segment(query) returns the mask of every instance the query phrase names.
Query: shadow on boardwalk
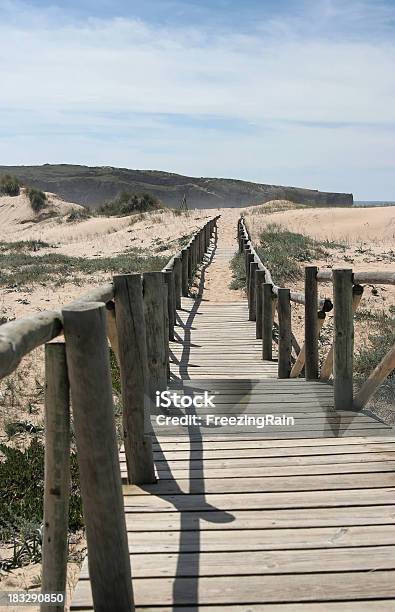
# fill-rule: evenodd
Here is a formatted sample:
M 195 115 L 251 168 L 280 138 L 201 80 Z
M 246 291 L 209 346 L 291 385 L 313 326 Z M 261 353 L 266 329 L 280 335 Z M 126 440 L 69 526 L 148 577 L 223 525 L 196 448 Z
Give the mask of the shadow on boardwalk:
M 188 610 L 198 610 L 199 592 L 199 573 L 201 540 L 200 535 L 200 520 L 206 520 L 220 524 L 232 522 L 235 518 L 232 514 L 222 511 L 208 503 L 205 498 L 205 493 L 200 484 L 204 481 L 203 452 L 203 440 L 201 432 L 195 427 L 189 427 L 185 429 L 186 439 L 190 441 L 189 472 L 189 495 L 199 495 L 199 510 L 185 511 L 183 502 L 187 494 L 180 490 L 171 474 L 171 469 L 160 447 L 159 442 L 154 434 L 153 441 L 157 443 L 157 447 L 155 451 L 156 461 L 161 461 L 161 467 L 168 471 L 167 481 L 176 485 L 176 491 L 172 487 L 171 501 L 174 505 L 175 510 L 180 513 L 180 528 L 176 575 L 173 586 L 173 605 L 178 606 L 185 603 L 185 577 L 188 581 L 188 599 L 194 601 L 195 605 L 188 605 Z M 191 333 L 193 322 L 203 298 L 205 278 L 205 271 L 212 261 L 217 247 L 217 234 L 215 234 L 214 242 L 209 255 L 202 267 L 196 299 L 185 324 L 178 315 L 176 323 L 184 328 L 184 341 L 179 334 L 175 334 L 177 341 L 183 344 L 183 351 L 178 365 L 188 367 L 190 353 Z M 180 412 L 180 416 L 197 414 L 192 406 L 184 412 Z M 183 393 L 193 397 L 193 386 Z M 172 377 L 172 382 L 182 382 L 181 377 Z M 176 356 L 170 351 L 171 358 L 176 362 Z M 159 495 L 152 490 L 153 494 L 168 499 L 166 495 Z M 187 373 L 182 379 L 191 379 Z M 204 518 L 200 518 L 203 511 L 205 513 Z

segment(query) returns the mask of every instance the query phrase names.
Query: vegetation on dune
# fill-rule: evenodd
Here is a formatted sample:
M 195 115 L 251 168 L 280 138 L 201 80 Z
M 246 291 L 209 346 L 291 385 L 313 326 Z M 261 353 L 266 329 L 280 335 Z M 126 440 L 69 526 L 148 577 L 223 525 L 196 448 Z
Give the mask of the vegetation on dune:
M 0 443 L 0 452 L 3 457 L 0 463 L 0 540 L 4 543 L 13 543 L 12 557 L 0 560 L 0 570 L 6 571 L 33 561 L 40 561 L 41 555 L 44 483 L 44 445 L 35 435 L 30 441 L 29 447 L 21 450 Z M 77 457 L 74 451 L 70 455 L 71 482 L 70 491 L 69 516 L 69 529 L 74 532 L 83 526 L 83 518 Z
M 378 313 L 370 310 L 362 310 L 356 313 L 355 319 L 359 321 L 368 322 L 369 326 L 368 342 L 356 348 L 356 352 L 354 358 L 354 378 L 358 387 L 366 379 L 385 356 L 391 348 L 395 341 L 395 334 L 394 321 L 395 307 L 391 306 L 388 313 L 382 312 Z M 393 407 L 395 390 L 395 372 L 392 372 L 387 378 L 379 387 L 374 396 L 373 401 L 373 410 L 384 419 L 389 418 L 391 422 L 395 422 L 393 412 L 387 408 Z
M 8 174 L 0 177 L 0 195 L 17 196 L 20 194 L 20 183 L 17 177 Z
M 91 217 L 92 216 L 90 212 L 87 208 L 82 208 L 84 209 L 76 209 L 74 210 L 67 216 L 66 221 L 70 223 L 73 222 L 77 222 L 85 220 Z
M 359 348 L 355 356 L 354 365 L 354 371 L 357 377 L 364 379 L 368 377 L 372 371 L 380 362 L 390 349 L 395 342 L 395 338 L 394 321 L 392 316 L 394 308 L 392 307 L 389 315 L 384 312 L 380 313 L 375 313 L 371 311 L 362 311 L 355 316 L 356 320 L 362 320 L 369 321 L 373 329 L 370 328 L 372 332 L 368 336 L 369 343 Z
M 42 191 L 32 187 L 28 187 L 26 190 L 26 194 L 29 199 L 32 208 L 35 213 L 39 212 L 45 207 L 47 203 L 47 199 L 46 194 Z
M 98 209 L 98 213 L 108 216 L 123 216 L 155 210 L 162 208 L 163 206 L 157 198 L 147 193 L 139 194 L 133 194 L 124 190 L 117 198 L 105 204 Z
M 43 514 L 44 470 L 44 446 L 36 436 L 31 439 L 29 446 L 23 450 L 12 448 L 4 444 L 0 444 L 0 451 L 5 458 L 0 463 L 0 520 L 1 534 L 3 539 L 10 536 L 23 520 L 33 522 L 40 526 Z M 71 470 L 72 480 L 69 517 L 69 528 L 74 531 L 82 527 L 82 509 L 79 490 L 79 484 L 78 465 L 74 451 L 71 455 Z
M 232 280 L 230 284 L 230 288 L 236 290 L 241 289 L 246 287 L 245 259 L 244 254 L 236 253 L 232 259 L 230 264 L 233 276 Z
M 0 252 L 10 252 L 14 251 L 17 252 L 34 251 L 34 252 L 44 248 L 51 248 L 52 245 L 39 239 L 37 240 L 18 241 L 12 242 L 0 242 Z
M 54 281 L 58 287 L 68 282 L 79 282 L 78 274 L 91 275 L 101 272 L 107 272 L 111 274 L 120 274 L 133 272 L 159 270 L 166 264 L 168 258 L 157 256 L 152 256 L 148 250 L 133 248 L 122 254 L 112 257 L 87 258 L 83 257 L 72 257 L 57 253 L 49 253 L 41 255 L 30 255 L 30 241 L 26 245 L 26 249 L 23 248 L 22 241 L 17 248 L 8 247 L 11 243 L 0 243 L 0 286 L 15 284 L 20 285 L 27 285 L 39 282 L 44 283 L 50 281 Z
M 275 223 L 271 223 L 266 226 L 260 236 L 260 244 L 256 250 L 262 262 L 271 272 L 275 283 L 280 286 L 284 286 L 293 281 L 300 279 L 304 275 L 301 263 L 310 262 L 328 254 L 321 244 L 308 236 L 290 231 Z M 231 284 L 231 288 L 236 289 L 245 287 L 244 255 L 236 254 L 231 263 L 234 278 Z
M 291 281 L 301 278 L 303 274 L 301 263 L 310 262 L 317 258 L 325 256 L 327 253 L 320 243 L 306 235 L 290 231 L 277 224 L 273 223 L 268 225 L 260 235 L 260 245 L 257 250 L 259 256 L 264 264 L 271 272 L 276 283 L 280 286 L 284 286 Z

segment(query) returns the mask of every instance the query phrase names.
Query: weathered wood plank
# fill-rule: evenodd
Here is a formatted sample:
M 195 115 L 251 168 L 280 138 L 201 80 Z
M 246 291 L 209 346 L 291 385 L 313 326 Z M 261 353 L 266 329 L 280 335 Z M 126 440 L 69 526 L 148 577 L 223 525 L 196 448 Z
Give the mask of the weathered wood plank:
M 351 513 L 349 507 L 319 508 L 310 508 L 308 513 L 302 512 L 298 509 L 256 510 L 232 510 L 231 513 L 234 520 L 218 524 L 212 512 L 202 510 L 197 517 L 195 513 L 165 512 L 151 512 L 148 520 L 144 514 L 132 513 L 126 514 L 126 524 L 128 532 L 143 531 L 176 531 L 196 529 L 197 520 L 199 520 L 199 530 L 223 530 L 246 529 L 273 529 L 311 527 L 332 527 L 356 525 L 394 524 L 394 517 L 395 505 L 376 505 L 372 506 L 354 506 Z M 220 518 L 221 511 L 217 511 Z
M 271 551 L 255 551 L 241 552 L 229 551 L 225 553 L 217 552 L 203 553 L 199 555 L 199 571 L 201 576 L 234 576 L 254 574 L 259 575 L 293 573 L 345 571 L 372 570 L 379 566 L 381 570 L 394 569 L 395 546 L 360 547 L 357 555 L 354 548 L 335 549 Z M 183 552 L 179 555 L 174 553 L 168 554 L 158 553 L 154 555 L 144 553 L 130 556 L 133 564 L 133 574 L 135 578 L 158 577 L 194 576 L 196 572 L 196 559 L 194 553 Z M 81 574 L 81 579 L 89 579 L 88 564 L 84 564 Z
M 178 511 L 198 512 L 206 510 L 222 510 L 228 512 L 233 510 L 256 509 L 330 507 L 344 506 L 348 507 L 357 505 L 362 506 L 376 504 L 395 504 L 395 487 L 369 489 L 360 486 L 360 488 L 331 491 L 330 495 L 325 491 L 314 491 L 263 493 L 252 493 L 248 495 L 232 494 L 210 494 L 207 500 L 202 494 L 176 495 L 172 494 L 155 496 L 124 494 L 125 512 L 164 512 L 173 511 L 175 507 Z M 356 485 L 361 485 L 360 478 Z
M 327 463 L 318 465 L 280 466 L 241 466 L 235 465 L 227 467 L 222 466 L 217 469 L 204 466 L 199 467 L 198 462 L 188 468 L 180 469 L 162 470 L 158 471 L 160 480 L 171 479 L 184 480 L 189 479 L 200 479 L 204 477 L 205 481 L 212 479 L 256 478 L 262 476 L 270 477 L 277 476 L 288 476 L 309 475 L 352 474 L 390 472 L 395 473 L 395 455 L 392 461 L 376 461 L 357 463 Z
M 232 577 L 200 577 L 199 582 L 198 603 L 196 599 L 197 591 L 196 578 L 179 578 L 176 593 L 174 593 L 174 583 L 171 578 L 139 579 L 135 581 L 137 605 L 163 606 L 168 605 L 233 604 L 241 601 L 245 604 L 260 603 L 304 601 L 347 600 L 371 599 L 395 597 L 395 570 L 379 570 L 374 572 L 370 571 L 352 572 L 348 573 L 346 578 L 341 572 L 327 573 L 312 573 L 291 575 L 249 576 L 239 576 L 237 580 Z M 80 581 L 75 594 L 75 606 L 91 604 L 89 581 Z
M 212 493 L 218 494 L 223 493 L 245 493 L 293 491 L 331 490 L 348 489 L 356 488 L 355 476 L 351 474 L 331 474 L 327 475 L 259 477 L 226 479 L 195 479 L 192 486 L 188 479 L 168 480 L 161 480 L 157 483 L 152 485 L 145 485 L 128 488 L 127 484 L 124 489 L 126 495 L 129 490 L 135 495 L 165 494 Z M 358 484 L 359 488 L 380 488 L 393 486 L 395 481 L 394 475 L 386 473 L 366 473 Z
M 222 458 L 248 458 L 271 457 L 318 456 L 330 453 L 334 456 L 345 453 L 356 454 L 369 451 L 371 453 L 394 450 L 393 443 L 389 444 L 359 445 L 354 446 L 348 443 L 349 438 L 347 438 L 347 444 L 337 445 L 335 447 L 325 446 L 313 446 L 307 447 L 291 446 L 287 447 L 281 446 L 277 447 L 257 447 L 252 440 L 250 447 L 244 444 L 240 448 L 222 447 L 222 442 L 217 449 L 211 447 L 217 442 L 210 440 L 211 446 L 206 445 L 206 440 L 197 442 L 197 446 L 190 448 L 175 448 L 163 449 L 160 456 L 155 454 L 155 461 L 158 462 L 162 453 L 166 460 L 191 460 L 195 457 L 201 458 L 205 460 L 218 460 Z M 300 442 L 300 440 L 288 440 L 288 442 Z M 280 440 L 277 442 L 284 442 L 287 440 Z M 317 442 L 322 442 L 325 440 L 317 440 Z M 307 440 L 303 439 L 304 445 Z M 309 439 L 309 443 L 314 440 Z

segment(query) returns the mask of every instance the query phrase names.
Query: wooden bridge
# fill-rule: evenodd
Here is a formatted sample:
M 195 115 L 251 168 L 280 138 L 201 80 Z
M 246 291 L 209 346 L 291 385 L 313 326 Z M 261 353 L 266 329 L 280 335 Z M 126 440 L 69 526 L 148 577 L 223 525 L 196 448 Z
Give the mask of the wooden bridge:
M 205 271 L 217 258 L 226 265 L 236 249 L 221 245 L 215 218 L 194 236 L 189 245 L 159 273 L 116 277 L 111 287 L 102 288 L 61 312 L 56 329 L 29 324 L 30 341 L 21 348 L 15 340 L 24 329 L 11 323 L 0 328 L 0 358 L 8 336 L 14 340 L 6 355 L 13 368 L 24 351 L 64 331 L 66 343 L 47 344 L 47 419 L 46 494 L 43 590 L 62 590 L 65 574 L 65 542 L 68 479 L 58 467 L 67 467 L 68 446 L 67 423 L 70 384 L 88 543 L 88 557 L 83 566 L 70 610 L 264 610 L 284 612 L 395 610 L 395 432 L 363 407 L 374 389 L 393 367 L 393 352 L 387 356 L 354 398 L 352 383 L 352 349 L 353 319 L 363 278 L 342 270 L 333 274 L 335 315 L 334 346 L 318 371 L 318 334 L 332 302 L 318 298 L 319 270 L 308 267 L 304 295 L 277 287 L 252 245 L 243 219 L 238 223 L 238 248 L 245 254 L 248 302 L 210 303 L 205 296 Z M 118 460 L 114 431 L 106 333 L 121 367 L 125 441 Z M 160 422 L 154 404 L 156 391 L 167 389 L 191 400 L 208 392 L 214 405 L 173 408 L 167 414 L 190 418 L 187 426 Z M 290 328 L 291 301 L 305 304 L 305 342 L 300 350 Z M 198 268 L 197 296 L 190 297 L 188 289 Z M 334 384 L 327 382 L 333 369 Z

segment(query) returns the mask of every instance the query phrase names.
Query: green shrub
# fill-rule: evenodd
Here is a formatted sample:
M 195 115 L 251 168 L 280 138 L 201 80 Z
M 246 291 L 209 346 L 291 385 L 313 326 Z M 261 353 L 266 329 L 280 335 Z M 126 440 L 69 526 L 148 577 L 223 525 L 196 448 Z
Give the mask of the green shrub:
M 110 216 L 123 216 L 155 210 L 159 209 L 163 207 L 159 200 L 155 197 L 147 193 L 139 194 L 133 194 L 124 190 L 116 199 L 105 204 L 98 209 L 99 214 Z
M 4 444 L 0 444 L 0 452 L 4 455 L 4 459 L 0 462 L 0 527 L 2 539 L 6 540 L 18 533 L 23 525 L 27 522 L 38 527 L 43 523 L 44 467 L 44 445 L 34 436 L 29 446 L 23 450 L 9 447 Z M 83 525 L 83 520 L 77 459 L 73 451 L 70 458 L 71 462 L 71 483 L 69 517 L 69 529 L 73 531 L 80 529 Z
M 66 221 L 69 222 L 76 222 L 80 221 L 85 220 L 91 217 L 91 215 L 87 208 L 83 208 L 85 209 L 78 210 L 74 210 L 67 216 Z
M 246 284 L 245 262 L 245 258 L 243 254 L 236 253 L 232 259 L 230 264 L 233 275 L 233 278 L 229 286 L 230 288 L 235 290 L 245 288 Z
M 18 178 L 14 176 L 9 175 L 5 175 L 0 178 L 0 194 L 12 196 L 18 196 L 20 193 L 20 184 Z
M 384 313 L 380 314 L 371 313 L 371 316 L 368 316 L 367 312 L 361 311 L 363 320 L 371 321 L 374 328 L 368 338 L 369 342 L 360 348 L 357 352 L 354 359 L 354 371 L 356 378 L 366 379 L 391 348 L 395 341 L 394 322 L 392 318 Z
M 37 189 L 28 187 L 26 190 L 26 194 L 30 201 L 31 206 L 34 212 L 37 213 L 45 207 L 47 202 L 47 198 L 45 193 Z
M 317 258 L 327 255 L 327 251 L 315 240 L 302 234 L 288 231 L 276 223 L 268 224 L 260 236 L 260 245 L 256 250 L 262 262 L 270 271 L 276 285 L 285 286 L 290 282 L 300 278 L 304 275 L 300 262 L 309 262 Z M 231 268 L 234 276 L 229 288 L 235 289 L 245 288 L 246 281 L 245 268 L 245 259 L 244 254 L 236 254 L 231 261 Z
M 285 286 L 288 282 L 296 280 L 303 276 L 301 262 L 309 262 L 315 259 L 326 255 L 327 253 L 318 242 L 311 238 L 300 233 L 296 233 L 285 229 L 278 224 L 272 223 L 267 226 L 260 236 L 260 245 L 257 250 L 262 262 L 271 272 L 275 283 L 279 286 Z
M 121 385 L 120 372 L 117 360 L 115 355 L 112 349 L 110 349 L 110 365 L 111 369 L 112 387 L 116 394 L 121 395 Z

